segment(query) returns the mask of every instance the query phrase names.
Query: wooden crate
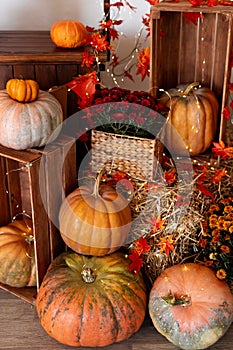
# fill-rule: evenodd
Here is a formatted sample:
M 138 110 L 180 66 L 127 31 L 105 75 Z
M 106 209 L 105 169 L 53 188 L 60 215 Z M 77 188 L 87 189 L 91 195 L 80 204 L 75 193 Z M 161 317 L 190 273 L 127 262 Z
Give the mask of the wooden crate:
M 87 68 L 81 67 L 83 47 L 75 49 L 65 49 L 57 48 L 51 41 L 49 31 L 15 31 L 0 31 L 0 89 L 4 89 L 7 81 L 12 78 L 35 79 L 39 84 L 41 90 L 48 90 L 56 86 L 61 86 L 79 75 L 87 73 Z M 71 92 L 68 96 L 67 112 L 68 116 L 76 112 L 76 100 Z M 106 63 L 108 52 L 99 52 L 99 62 Z M 84 50 L 88 50 L 94 57 L 93 51 L 91 47 L 86 46 Z
M 225 137 L 225 126 L 226 122 L 223 116 L 223 109 L 227 105 L 228 91 L 228 86 L 230 79 L 231 68 L 230 63 L 230 58 L 232 47 L 233 21 L 233 7 L 221 5 L 210 7 L 204 5 L 200 7 L 194 7 L 188 2 L 169 3 L 161 2 L 156 5 L 151 7 L 151 55 L 150 86 L 152 94 L 157 96 L 159 89 L 167 90 L 181 84 L 197 81 L 214 91 L 220 103 L 220 107 L 218 133 L 217 138 L 224 141 Z M 197 24 L 186 22 L 185 13 L 196 15 L 201 14 L 205 17 L 197 20 Z
M 75 138 L 61 134 L 55 141 L 43 148 L 24 150 L 26 151 L 18 151 L 0 146 L 0 226 L 8 224 L 16 214 L 24 212 L 30 215 L 32 219 L 35 241 L 35 250 L 37 269 L 37 288 L 14 288 L 4 285 L 0 285 L 0 287 L 11 292 L 25 300 L 33 303 L 37 291 L 51 261 L 60 253 L 65 250 L 65 245 L 60 235 L 58 227 L 58 215 L 60 206 L 63 198 L 76 188 L 76 151 Z

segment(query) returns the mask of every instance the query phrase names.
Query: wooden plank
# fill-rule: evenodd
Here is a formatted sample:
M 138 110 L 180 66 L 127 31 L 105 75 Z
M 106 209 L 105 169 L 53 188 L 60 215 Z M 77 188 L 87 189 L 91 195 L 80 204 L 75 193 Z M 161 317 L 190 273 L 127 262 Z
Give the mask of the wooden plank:
M 15 64 L 22 64 L 22 62 L 33 63 L 68 63 L 81 64 L 84 47 L 72 49 L 64 49 L 56 47 L 51 40 L 49 31 L 0 31 L 0 64 L 4 64 L 8 63 Z M 103 62 L 105 62 L 107 58 L 107 52 L 99 52 L 99 59 Z M 85 46 L 85 50 L 89 51 L 90 54 L 94 56 L 94 49 L 90 46 Z
M 21 64 L 13 66 L 13 78 L 22 79 L 20 78 L 27 79 L 35 79 L 35 75 L 34 66 L 29 64 Z
M 16 296 L 25 301 L 31 304 L 34 304 L 35 302 L 37 291 L 38 290 L 34 287 L 27 287 L 21 288 L 13 287 L 0 283 L 0 288 L 6 291 L 11 293 L 12 295 Z
M 9 223 L 11 219 L 10 217 L 9 204 L 9 198 L 7 193 L 6 174 L 5 159 L 2 157 L 0 157 L 0 206 L 1 210 L 0 221 L 0 227 Z
M 34 235 L 35 254 L 36 258 L 36 264 L 37 286 L 38 288 L 44 276 L 51 261 L 50 258 L 50 253 L 49 242 L 50 244 L 49 236 L 49 232 L 48 217 L 45 209 L 43 203 L 40 192 L 39 183 L 40 164 L 40 160 L 34 162 L 28 171 L 29 175 L 30 187 L 30 191 L 32 210 L 32 216 Z
M 5 89 L 6 85 L 6 83 L 9 79 L 13 78 L 13 67 L 10 65 L 0 65 L 0 89 Z
M 57 83 L 56 66 L 53 64 L 48 64 L 50 65 L 44 64 L 36 64 L 35 67 L 35 79 L 38 83 L 40 87 L 41 90 L 47 90 L 58 84 Z

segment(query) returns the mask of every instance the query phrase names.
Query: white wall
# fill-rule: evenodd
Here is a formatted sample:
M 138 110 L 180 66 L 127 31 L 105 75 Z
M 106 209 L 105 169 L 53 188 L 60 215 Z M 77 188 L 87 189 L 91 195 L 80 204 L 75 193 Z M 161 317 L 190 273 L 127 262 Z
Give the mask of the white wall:
M 98 27 L 99 23 L 103 16 L 103 0 L 1 0 L 0 21 L 0 30 L 49 30 L 53 23 L 58 20 L 65 19 L 73 19 L 78 20 L 87 25 L 93 27 Z M 117 49 L 116 53 L 121 58 L 128 54 L 134 46 L 136 36 L 142 24 L 141 23 L 142 16 L 149 12 L 149 4 L 144 0 L 129 0 L 130 4 L 138 9 L 134 12 L 127 7 L 122 8 L 119 18 L 124 20 L 122 25 L 115 28 L 122 32 L 119 42 L 115 42 Z M 122 82 L 120 77 L 117 82 L 127 88 L 148 90 L 148 78 L 141 84 L 139 76 L 135 77 L 135 84 L 126 79 Z M 105 73 L 101 76 L 105 84 L 109 86 L 113 84 L 112 78 Z M 142 42 L 142 46 L 146 46 L 146 43 Z M 112 16 L 116 15 L 115 9 Z M 135 73 L 135 69 L 132 71 Z

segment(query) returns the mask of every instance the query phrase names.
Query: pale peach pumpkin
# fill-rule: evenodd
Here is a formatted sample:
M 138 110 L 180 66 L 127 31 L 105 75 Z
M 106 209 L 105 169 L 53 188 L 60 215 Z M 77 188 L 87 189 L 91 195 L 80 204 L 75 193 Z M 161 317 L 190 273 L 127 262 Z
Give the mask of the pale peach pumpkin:
M 156 329 L 171 342 L 181 349 L 190 350 L 206 349 L 223 336 L 230 326 L 233 320 L 233 296 L 229 287 L 226 282 L 218 280 L 213 269 L 194 263 L 189 263 L 175 265 L 166 269 L 155 281 L 150 293 L 149 302 L 149 314 Z
M 48 141 L 52 141 L 51 136 L 53 133 L 53 140 L 61 130 L 57 126 L 61 126 L 63 115 L 62 108 L 58 100 L 49 93 L 45 91 L 40 91 L 36 100 L 28 103 L 24 103 L 13 100 L 8 94 L 6 90 L 0 90 L 0 144 L 9 148 L 19 150 L 23 150 L 29 148 L 44 146 Z

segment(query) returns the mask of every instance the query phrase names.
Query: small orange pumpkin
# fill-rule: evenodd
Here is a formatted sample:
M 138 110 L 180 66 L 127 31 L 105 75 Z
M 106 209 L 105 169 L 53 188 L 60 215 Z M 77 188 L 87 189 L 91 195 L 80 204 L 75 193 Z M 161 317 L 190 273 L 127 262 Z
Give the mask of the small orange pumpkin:
M 31 220 L 27 218 L 22 219 L 18 219 L 5 226 L 0 227 L 0 282 L 13 287 L 36 286 L 36 269 L 34 249 L 33 230 L 33 225 Z
M 121 247 L 125 242 L 127 236 L 131 228 L 131 210 L 126 199 L 112 187 L 105 185 L 100 185 L 101 171 L 95 182 L 94 187 L 86 185 L 82 185 L 67 196 L 61 206 L 59 214 L 60 229 L 61 235 L 66 244 L 77 253 L 87 255 L 100 256 L 112 253 Z
M 154 283 L 150 293 L 149 304 L 149 313 L 155 328 L 171 342 L 181 349 L 190 350 L 205 349 L 215 343 L 219 338 L 223 336 L 230 326 L 233 320 L 233 296 L 227 283 L 218 279 L 211 268 L 195 263 L 188 263 L 175 265 L 164 270 Z
M 56 46 L 63 48 L 76 48 L 85 45 L 87 42 L 88 33 L 86 28 L 82 23 L 78 21 L 68 20 L 63 20 L 54 23 L 50 30 L 50 35 L 51 39 Z
M 7 81 L 6 86 L 6 90 L 9 96 L 13 99 L 20 102 L 31 102 L 36 100 L 38 96 L 39 92 L 39 86 L 37 82 L 33 80 L 15 79 L 11 79 Z

